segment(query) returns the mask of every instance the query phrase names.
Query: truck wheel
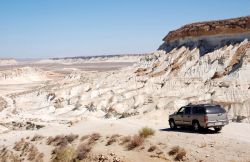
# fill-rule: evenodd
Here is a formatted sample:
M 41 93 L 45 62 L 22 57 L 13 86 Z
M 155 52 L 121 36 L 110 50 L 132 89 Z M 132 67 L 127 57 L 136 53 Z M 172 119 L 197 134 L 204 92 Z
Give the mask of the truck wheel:
M 173 119 L 172 118 L 169 122 L 170 128 L 172 129 L 176 129 L 177 127 Z
M 200 130 L 200 126 L 198 121 L 194 121 L 192 124 L 193 129 L 196 133 L 197 132 Z
M 222 127 L 217 127 L 213 129 L 216 131 L 214 132 L 220 132 L 222 129 Z

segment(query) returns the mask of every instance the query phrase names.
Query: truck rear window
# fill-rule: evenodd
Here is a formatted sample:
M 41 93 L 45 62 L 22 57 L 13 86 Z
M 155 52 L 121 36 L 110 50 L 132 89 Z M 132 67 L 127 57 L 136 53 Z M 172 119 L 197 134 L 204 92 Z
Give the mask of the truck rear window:
M 225 109 L 221 108 L 223 107 L 217 106 L 208 106 L 210 107 L 206 107 L 206 113 L 208 114 L 212 114 L 225 113 L 226 112 Z

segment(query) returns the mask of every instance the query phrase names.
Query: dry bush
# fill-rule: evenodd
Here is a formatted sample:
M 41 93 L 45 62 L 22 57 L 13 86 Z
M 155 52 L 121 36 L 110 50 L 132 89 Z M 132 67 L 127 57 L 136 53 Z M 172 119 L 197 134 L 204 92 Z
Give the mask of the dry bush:
M 93 144 L 93 143 L 101 138 L 101 135 L 98 133 L 94 133 L 90 135 L 88 142 L 89 145 Z
M 144 142 L 144 138 L 140 136 L 136 135 L 134 135 L 131 139 L 128 145 L 127 144 L 127 149 L 130 150 L 131 150 L 137 147 L 142 145 Z
M 150 146 L 148 150 L 148 152 L 152 152 L 156 150 L 158 148 L 154 145 L 152 146 Z
M 180 149 L 180 147 L 178 146 L 176 146 L 172 148 L 168 153 L 170 155 L 174 155 L 178 153 Z
M 131 136 L 125 136 L 121 138 L 121 142 L 120 145 L 123 145 L 127 143 L 131 140 Z
M 170 150 L 168 154 L 171 155 L 176 155 L 175 160 L 177 161 L 184 160 L 185 155 L 186 157 L 186 153 L 185 149 L 182 148 L 178 146 L 173 147 L 171 150 Z
M 21 151 L 22 148 L 25 143 L 25 141 L 23 137 L 20 141 L 16 142 L 13 149 L 17 151 Z
M 44 138 L 46 137 L 39 135 L 36 134 L 36 136 L 35 134 L 31 140 L 32 141 L 38 141 L 43 139 Z
M 47 138 L 47 143 L 46 141 L 47 145 L 51 145 L 53 143 L 54 139 L 54 138 L 50 136 L 50 137 Z
M 73 143 L 72 142 L 79 137 L 79 135 L 73 134 L 68 134 L 70 135 L 66 135 L 65 137 L 69 143 Z
M 81 160 L 86 159 L 92 148 L 91 147 L 91 146 L 85 143 L 83 143 L 79 145 L 77 149 L 76 155 L 76 159 Z
M 150 156 L 150 157 L 155 158 L 161 159 L 165 161 L 171 161 L 163 154 L 156 154 L 158 155 L 153 154 L 151 155 Z
M 116 138 L 111 138 L 107 141 L 106 146 L 107 146 L 112 144 L 118 141 L 117 140 Z
M 52 152 L 52 162 L 69 162 L 73 161 L 73 160 L 75 157 L 75 151 L 72 147 L 68 146 L 62 146 L 55 148 Z
M 122 135 L 116 134 L 115 134 L 111 136 L 108 140 L 106 144 L 106 146 L 113 144 L 113 143 L 118 141 L 118 138 Z
M 13 152 L 9 150 L 5 147 L 2 147 L 4 148 L 0 150 L 0 161 L 3 162 L 22 162 L 22 160 L 19 155 L 14 154 Z
M 82 136 L 80 140 L 83 141 L 89 138 L 91 136 L 89 135 L 85 135 L 83 136 Z
M 29 143 L 24 140 L 24 139 L 23 137 L 20 141 L 16 142 L 14 148 L 12 148 L 16 151 L 22 151 L 22 154 L 28 149 L 29 145 Z
M 64 136 L 66 135 L 58 135 L 54 137 L 49 137 L 47 140 L 47 144 L 49 145 L 53 144 L 55 146 L 65 146 L 69 143 L 71 143 L 76 139 L 78 138 L 78 135 L 72 134 L 68 135 Z
M 186 157 L 186 153 L 185 149 L 181 148 L 183 149 L 180 149 L 175 158 L 175 160 L 180 161 L 180 160 L 184 160 L 185 155 Z
M 40 162 L 44 162 L 43 161 L 44 154 L 39 152 L 37 148 L 33 145 L 32 144 L 28 151 L 28 155 L 27 159 L 30 161 Z
M 47 140 L 47 144 L 49 145 L 53 144 L 55 146 L 65 146 L 69 143 L 68 142 L 67 138 L 63 135 L 58 135 L 54 137 L 49 137 Z
M 33 145 L 29 148 L 28 153 L 28 160 L 33 161 L 31 160 L 35 160 L 36 155 L 39 153 L 37 148 Z
M 36 157 L 36 158 L 35 162 L 43 162 L 44 153 L 43 155 L 43 153 L 39 153 Z
M 139 132 L 139 135 L 144 138 L 146 138 L 155 134 L 155 131 L 153 129 L 146 127 L 142 128 Z

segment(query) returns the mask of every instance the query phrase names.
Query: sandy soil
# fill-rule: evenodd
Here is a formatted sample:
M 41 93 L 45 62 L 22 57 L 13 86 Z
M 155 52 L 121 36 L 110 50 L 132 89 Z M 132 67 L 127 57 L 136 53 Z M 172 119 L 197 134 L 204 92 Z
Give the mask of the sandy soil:
M 250 147 L 250 125 L 242 123 L 231 123 L 223 128 L 222 133 L 215 133 L 211 130 L 196 133 L 187 128 L 181 128 L 174 131 L 169 129 L 167 118 L 167 114 L 161 111 L 155 111 L 157 112 L 150 113 L 145 116 L 139 116 L 118 120 L 111 120 L 91 118 L 84 119 L 81 121 L 71 126 L 67 125 L 55 125 L 35 131 L 13 131 L 6 133 L 0 135 L 0 145 L 5 146 L 11 149 L 16 141 L 19 141 L 21 138 L 32 137 L 37 134 L 42 135 L 46 137 L 72 133 L 81 136 L 96 132 L 101 134 L 101 138 L 94 147 L 93 152 L 100 154 L 108 154 L 113 153 L 124 160 L 138 162 L 143 161 L 147 162 L 154 161 L 172 161 L 174 160 L 172 156 L 168 155 L 168 152 L 175 146 L 179 146 L 185 149 L 187 153 L 184 161 L 213 161 L 217 162 L 226 161 L 246 161 L 250 160 L 250 149 L 245 149 Z M 130 151 L 128 151 L 125 147 L 115 143 L 109 146 L 106 146 L 106 136 L 110 136 L 114 134 L 119 134 L 124 136 L 137 134 L 140 129 L 146 126 L 152 128 L 156 131 L 154 136 L 147 138 L 143 145 L 145 148 L 140 148 Z M 156 155 L 156 152 L 148 152 L 147 149 L 153 145 L 157 146 L 163 153 L 165 159 L 155 157 L 151 157 L 151 155 Z M 52 148 L 45 145 L 46 141 L 44 141 L 36 144 L 41 150 L 39 151 L 49 154 Z M 45 161 L 49 160 L 50 156 L 46 156 Z

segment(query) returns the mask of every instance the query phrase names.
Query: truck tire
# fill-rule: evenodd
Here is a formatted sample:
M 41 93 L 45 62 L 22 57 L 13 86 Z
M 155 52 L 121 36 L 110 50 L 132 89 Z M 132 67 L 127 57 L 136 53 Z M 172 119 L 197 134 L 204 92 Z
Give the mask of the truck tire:
M 169 123 L 171 129 L 176 129 L 177 127 L 173 119 L 171 119 L 170 118 Z
M 216 127 L 214 128 L 215 132 L 220 132 L 222 129 L 222 127 Z
M 196 132 L 198 132 L 200 130 L 200 126 L 198 121 L 193 121 L 192 126 L 193 130 Z

